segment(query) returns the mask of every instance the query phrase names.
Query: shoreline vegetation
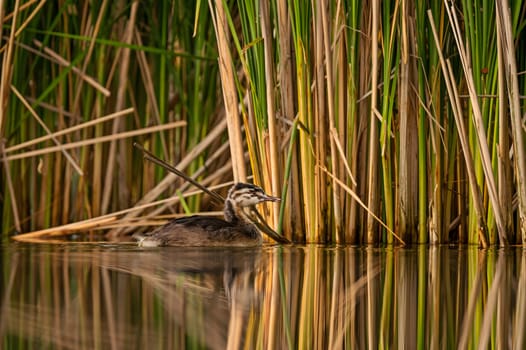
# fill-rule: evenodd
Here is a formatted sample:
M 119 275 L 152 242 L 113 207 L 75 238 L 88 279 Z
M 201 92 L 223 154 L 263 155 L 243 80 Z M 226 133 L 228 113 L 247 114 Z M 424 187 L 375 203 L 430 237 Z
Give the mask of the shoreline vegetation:
M 188 3 L 184 1 L 141 2 L 100 0 L 95 7 L 93 2 L 8 1 L 0 3 L 0 63 L 0 131 L 2 239 L 10 239 L 14 233 L 31 233 L 26 238 L 39 241 L 73 233 L 104 231 L 109 239 L 121 239 L 183 213 L 218 212 L 222 207 L 174 174 L 143 160 L 142 154 L 133 148 L 134 141 L 203 185 L 224 194 L 233 181 L 252 181 L 283 200 L 261 209 L 268 224 L 292 242 L 351 244 L 469 243 L 484 247 L 526 244 L 526 34 L 526 2 L 423 2 L 413 1 L 216 1 Z

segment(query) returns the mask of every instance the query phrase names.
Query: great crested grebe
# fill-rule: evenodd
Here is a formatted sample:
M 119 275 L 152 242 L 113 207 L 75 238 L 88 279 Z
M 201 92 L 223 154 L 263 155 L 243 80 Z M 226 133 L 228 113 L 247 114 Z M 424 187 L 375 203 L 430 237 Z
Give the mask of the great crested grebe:
M 134 236 L 139 242 L 139 246 L 145 247 L 168 246 L 253 246 L 262 244 L 262 235 L 243 209 L 254 206 L 259 203 L 267 201 L 278 202 L 280 198 L 267 195 L 260 187 L 246 183 L 236 183 L 229 190 L 224 206 L 224 220 L 216 217 L 194 215 L 173 220 L 165 225 L 149 233 Z

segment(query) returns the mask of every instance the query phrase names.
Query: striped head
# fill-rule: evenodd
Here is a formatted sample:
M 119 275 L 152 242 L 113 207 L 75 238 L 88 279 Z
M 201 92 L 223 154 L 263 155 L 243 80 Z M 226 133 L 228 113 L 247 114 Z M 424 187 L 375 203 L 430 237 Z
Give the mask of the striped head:
M 279 202 L 280 198 L 267 195 L 261 187 L 246 183 L 236 183 L 229 190 L 225 203 L 225 216 L 226 220 L 232 222 L 237 220 L 240 216 L 244 216 L 242 213 L 242 207 L 249 207 L 265 201 Z
M 251 206 L 266 201 L 279 202 L 280 198 L 271 196 L 266 194 L 263 189 L 255 185 L 250 184 L 246 183 L 237 183 L 232 186 L 228 193 L 227 200 L 232 200 L 236 206 L 243 207 Z

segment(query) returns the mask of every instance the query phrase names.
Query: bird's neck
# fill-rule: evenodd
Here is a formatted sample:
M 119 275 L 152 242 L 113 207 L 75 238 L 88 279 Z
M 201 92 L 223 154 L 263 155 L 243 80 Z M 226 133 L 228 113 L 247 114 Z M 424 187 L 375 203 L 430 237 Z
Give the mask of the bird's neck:
M 244 212 L 240 207 L 236 205 L 234 201 L 229 198 L 225 201 L 224 213 L 225 221 L 235 224 L 249 224 L 251 223 Z
M 257 228 L 247 216 L 241 207 L 236 206 L 235 202 L 228 198 L 225 202 L 224 212 L 225 220 L 230 223 L 239 226 L 248 237 L 255 239 L 262 240 L 261 236 Z

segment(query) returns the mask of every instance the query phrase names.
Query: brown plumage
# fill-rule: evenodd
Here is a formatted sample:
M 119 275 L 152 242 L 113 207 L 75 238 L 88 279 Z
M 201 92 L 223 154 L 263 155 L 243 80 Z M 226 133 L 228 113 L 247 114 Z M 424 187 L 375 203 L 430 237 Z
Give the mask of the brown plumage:
M 247 216 L 243 209 L 265 201 L 279 202 L 279 198 L 267 195 L 260 187 L 245 183 L 237 183 L 229 189 L 224 208 L 224 220 L 215 217 L 194 215 L 173 220 L 165 225 L 147 234 L 134 236 L 139 242 L 139 246 L 148 247 L 161 246 L 253 246 L 262 244 L 262 235 Z

